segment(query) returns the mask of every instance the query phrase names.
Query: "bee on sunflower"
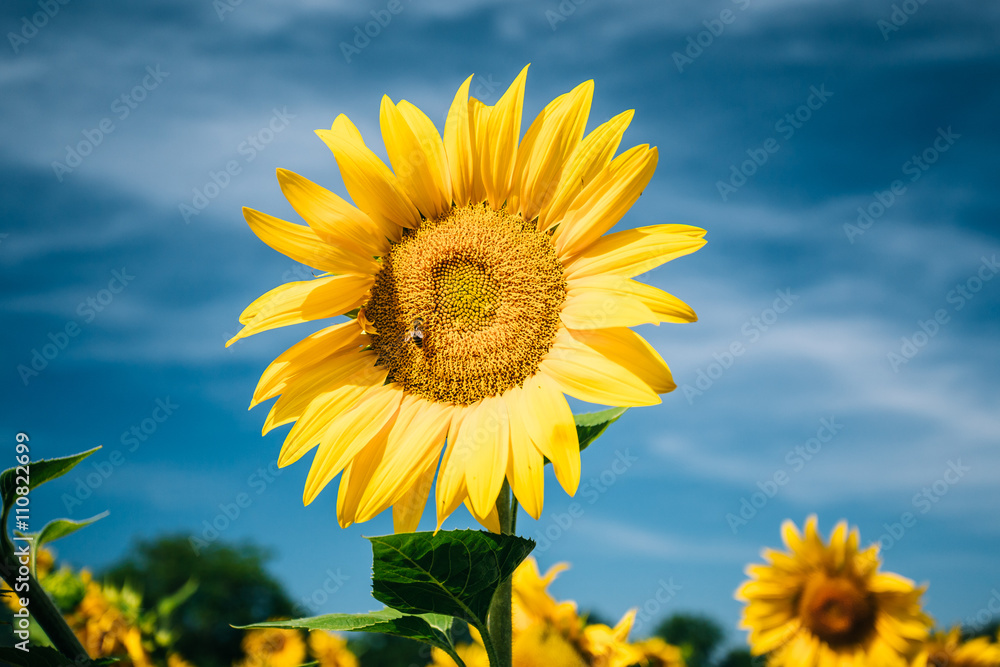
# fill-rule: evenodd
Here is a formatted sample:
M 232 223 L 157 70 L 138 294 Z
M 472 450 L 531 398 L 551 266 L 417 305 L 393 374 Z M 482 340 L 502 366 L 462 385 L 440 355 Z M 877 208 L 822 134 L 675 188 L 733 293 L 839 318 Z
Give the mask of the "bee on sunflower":
M 396 532 L 415 531 L 436 476 L 437 527 L 463 502 L 480 523 L 497 533 L 501 528 L 495 503 L 508 486 L 521 506 L 536 519 L 543 509 L 543 465 L 547 458 L 566 493 L 574 494 L 580 481 L 580 455 L 573 415 L 564 395 L 607 406 L 650 406 L 676 387 L 664 359 L 630 327 L 648 323 L 695 321 L 694 311 L 676 297 L 632 278 L 703 246 L 704 229 L 671 223 L 609 233 L 647 187 L 657 163 L 657 148 L 639 144 L 615 156 L 633 112 L 622 113 L 585 134 L 593 93 L 592 80 L 551 101 L 520 136 L 527 66 L 493 107 L 469 96 L 470 77 L 458 88 L 442 133 L 414 104 L 382 98 L 379 123 L 392 170 L 367 146 L 356 126 L 342 114 L 318 136 L 331 148 L 353 204 L 296 173 L 278 170 L 281 191 L 308 225 L 294 224 L 251 209 L 243 209 L 250 228 L 269 246 L 326 274 L 281 285 L 252 302 L 239 317 L 244 327 L 230 342 L 276 327 L 346 315 L 350 319 L 313 333 L 278 357 L 263 373 L 250 406 L 276 397 L 263 431 L 294 422 L 279 455 L 279 466 L 288 466 L 315 449 L 303 495 L 307 505 L 340 474 L 337 513 L 340 526 L 366 521 L 391 507 Z

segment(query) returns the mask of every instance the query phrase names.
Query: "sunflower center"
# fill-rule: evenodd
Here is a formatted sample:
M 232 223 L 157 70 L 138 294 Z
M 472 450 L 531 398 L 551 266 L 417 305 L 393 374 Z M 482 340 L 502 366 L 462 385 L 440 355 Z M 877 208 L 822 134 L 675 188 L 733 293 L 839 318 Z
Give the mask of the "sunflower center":
M 371 336 L 372 346 L 393 381 L 400 383 L 407 391 L 431 400 L 467 405 L 485 397 L 499 395 L 533 375 L 554 340 L 567 290 L 562 268 L 549 237 L 518 216 L 511 216 L 479 204 L 454 209 L 442 219 L 424 221 L 418 229 L 406 232 L 384 258 L 364 312 L 377 332 Z
M 816 574 L 808 580 L 799 603 L 799 613 L 804 626 L 819 638 L 834 647 L 859 643 L 865 639 L 874 628 L 876 607 L 873 596 L 865 591 L 859 582 L 845 576 L 831 577 L 825 574 Z

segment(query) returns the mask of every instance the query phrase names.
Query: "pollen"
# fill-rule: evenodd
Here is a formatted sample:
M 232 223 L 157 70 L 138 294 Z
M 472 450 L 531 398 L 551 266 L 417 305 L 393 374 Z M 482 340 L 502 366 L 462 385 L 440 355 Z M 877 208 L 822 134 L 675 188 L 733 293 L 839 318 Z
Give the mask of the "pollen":
M 566 281 L 549 236 L 521 218 L 479 204 L 454 209 L 441 219 L 423 221 L 417 230 L 407 231 L 384 258 L 364 311 L 377 333 L 371 336 L 371 344 L 392 380 L 401 384 L 406 390 L 430 400 L 466 405 L 518 386 L 537 371 L 540 361 L 553 344 L 559 323 L 559 313 L 566 296 Z M 423 338 L 414 339 L 414 327 L 419 327 Z

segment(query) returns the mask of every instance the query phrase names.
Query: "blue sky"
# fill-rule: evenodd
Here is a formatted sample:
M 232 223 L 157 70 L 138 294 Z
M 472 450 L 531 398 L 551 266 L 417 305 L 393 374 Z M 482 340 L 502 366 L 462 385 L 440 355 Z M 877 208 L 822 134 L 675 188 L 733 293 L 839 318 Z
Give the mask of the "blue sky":
M 859 526 L 864 543 L 884 537 L 885 567 L 930 585 L 926 606 L 942 625 L 977 616 L 1000 585 L 1000 460 L 998 227 L 1000 8 L 981 2 L 809 2 L 778 0 L 699 2 L 510 2 L 437 0 L 359 3 L 201 1 L 70 4 L 5 2 L 0 67 L 0 153 L 3 434 L 27 431 L 37 458 L 104 446 L 75 473 L 34 493 L 33 517 L 111 515 L 59 545 L 60 557 L 96 568 L 120 558 L 133 538 L 172 532 L 200 535 L 216 520 L 226 540 L 252 539 L 275 549 L 275 574 L 315 613 L 372 609 L 368 536 L 392 530 L 388 516 L 342 531 L 334 522 L 335 493 L 329 490 L 307 509 L 301 506 L 304 463 L 270 474 L 285 430 L 260 437 L 266 410 L 246 411 L 257 377 L 271 359 L 316 326 L 265 333 L 224 349 L 244 305 L 279 283 L 311 274 L 255 239 L 239 213 L 243 205 L 295 220 L 276 183 L 275 168 L 290 168 L 346 196 L 333 156 L 312 132 L 345 112 L 378 149 L 378 106 L 383 94 L 420 105 L 440 127 L 457 85 L 474 72 L 473 94 L 493 103 L 525 63 L 530 63 L 524 114 L 530 119 L 549 100 L 591 77 L 597 82 L 590 127 L 625 109 L 637 110 L 623 145 L 657 144 L 661 161 L 650 185 L 620 227 L 683 222 L 708 229 L 708 245 L 645 276 L 695 307 L 699 323 L 642 328 L 672 367 L 679 388 L 656 407 L 630 411 L 583 459 L 584 490 L 570 500 L 550 476 L 542 521 L 520 518 L 520 533 L 538 538 L 541 565 L 570 561 L 553 590 L 609 617 L 646 605 L 652 619 L 677 610 L 703 610 L 734 628 L 740 608 L 731 595 L 762 546 L 778 546 L 780 521 L 816 513 L 825 532 L 841 517 Z M 354 37 L 379 16 L 384 23 L 368 43 Z M 463 509 L 446 527 L 471 525 Z

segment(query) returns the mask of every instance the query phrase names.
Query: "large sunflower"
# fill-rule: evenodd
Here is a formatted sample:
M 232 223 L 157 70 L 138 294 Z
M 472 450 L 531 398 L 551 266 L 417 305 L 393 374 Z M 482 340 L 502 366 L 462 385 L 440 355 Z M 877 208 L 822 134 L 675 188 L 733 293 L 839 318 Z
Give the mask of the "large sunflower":
M 526 67 L 494 107 L 468 96 L 471 77 L 458 89 L 441 136 L 427 116 L 411 103 L 382 98 L 380 122 L 391 171 L 365 144 L 358 130 L 343 114 L 318 135 L 333 152 L 354 205 L 293 172 L 278 170 L 279 183 L 287 199 L 309 226 L 296 225 L 247 208 L 243 213 L 254 232 L 275 250 L 326 273 L 315 279 L 284 284 L 254 301 L 240 316 L 244 327 L 231 341 L 277 327 L 342 315 L 351 319 L 314 333 L 279 356 L 264 372 L 250 406 L 277 396 L 263 431 L 295 421 L 281 451 L 278 464 L 285 467 L 317 447 L 303 492 L 306 505 L 341 472 L 337 511 L 341 526 L 370 519 L 391 506 L 397 532 L 416 528 L 435 476 L 438 525 L 463 502 L 483 525 L 498 531 L 495 503 L 506 477 L 523 508 L 536 519 L 542 511 L 544 459 L 550 460 L 565 491 L 575 494 L 580 478 L 580 458 L 573 416 L 563 394 L 612 407 L 650 405 L 675 386 L 663 358 L 628 327 L 649 323 L 695 321 L 695 313 L 679 299 L 631 278 L 702 246 L 704 230 L 684 225 L 655 225 L 602 236 L 620 220 L 648 184 L 656 165 L 657 149 L 639 145 L 613 157 L 633 112 L 621 113 L 584 136 L 594 85 L 590 80 L 547 105 L 519 140 Z
M 762 555 L 770 564 L 754 564 L 747 567 L 748 580 L 737 590 L 736 599 L 746 602 L 740 626 L 750 631 L 751 652 L 756 655 L 770 653 L 768 664 L 777 667 L 893 667 L 906 665 L 927 635 L 930 619 L 921 611 L 920 600 L 924 588 L 915 586 L 911 580 L 892 573 L 879 572 L 878 545 L 859 552 L 859 536 L 856 529 L 848 531 L 846 522 L 838 523 L 826 545 L 818 532 L 816 516 L 809 516 L 802 536 L 790 520 L 782 525 L 783 538 L 789 553 L 765 549 Z

